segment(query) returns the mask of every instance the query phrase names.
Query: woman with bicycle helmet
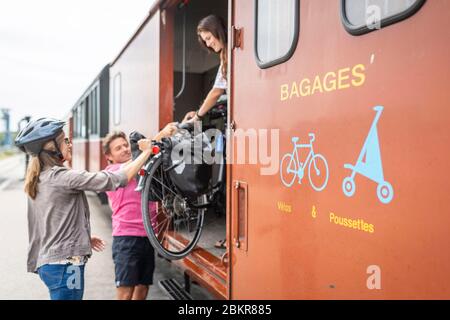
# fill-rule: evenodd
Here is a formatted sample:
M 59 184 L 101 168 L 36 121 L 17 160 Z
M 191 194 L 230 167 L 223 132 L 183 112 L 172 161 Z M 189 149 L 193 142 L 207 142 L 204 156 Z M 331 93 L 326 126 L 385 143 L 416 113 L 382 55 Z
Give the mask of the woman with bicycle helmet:
M 90 214 L 87 199 L 84 191 L 90 190 L 99 192 L 116 189 L 127 184 L 137 173 L 152 153 L 150 140 L 146 139 L 139 141 L 139 147 L 143 152 L 139 157 L 116 173 L 111 173 L 104 171 L 94 173 L 74 170 L 64 167 L 63 162 L 71 160 L 71 144 L 69 139 L 65 137 L 63 130 L 64 122 L 48 118 L 42 118 L 31 122 L 18 134 L 15 143 L 21 150 L 31 155 L 25 181 L 25 191 L 28 196 L 28 219 L 29 241 L 27 268 L 29 272 L 37 273 L 48 288 L 51 300 L 82 300 L 84 288 L 84 268 L 85 264 L 92 253 L 92 249 L 100 252 L 104 247 L 104 242 L 99 238 L 91 237 L 90 222 Z M 162 130 L 158 137 L 171 135 L 175 128 L 172 124 Z

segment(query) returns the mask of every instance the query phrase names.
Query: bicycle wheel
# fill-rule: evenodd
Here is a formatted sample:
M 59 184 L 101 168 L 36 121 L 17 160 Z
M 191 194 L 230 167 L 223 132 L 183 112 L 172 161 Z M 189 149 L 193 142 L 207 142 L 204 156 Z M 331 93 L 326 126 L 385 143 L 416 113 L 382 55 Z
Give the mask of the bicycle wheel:
M 318 191 L 322 191 L 326 186 L 328 181 L 329 173 L 327 162 L 325 158 L 320 154 L 315 154 L 310 161 L 308 169 L 309 181 L 314 190 Z
M 148 237 L 155 250 L 164 257 L 171 260 L 181 259 L 189 254 L 195 247 L 200 237 L 204 221 L 204 213 L 205 209 L 195 209 L 191 208 L 185 199 L 180 196 L 163 169 L 161 155 L 157 155 L 153 159 L 154 162 L 150 169 L 145 181 L 144 187 L 141 196 L 141 203 L 144 226 Z M 149 195 L 150 191 L 152 194 L 152 199 L 158 199 L 155 211 L 150 210 Z M 204 203 L 205 195 L 199 198 L 199 203 Z
M 295 180 L 297 173 L 297 164 L 292 154 L 287 154 L 283 156 L 283 157 L 280 164 L 280 177 L 283 183 L 286 187 L 291 187 L 293 184 Z

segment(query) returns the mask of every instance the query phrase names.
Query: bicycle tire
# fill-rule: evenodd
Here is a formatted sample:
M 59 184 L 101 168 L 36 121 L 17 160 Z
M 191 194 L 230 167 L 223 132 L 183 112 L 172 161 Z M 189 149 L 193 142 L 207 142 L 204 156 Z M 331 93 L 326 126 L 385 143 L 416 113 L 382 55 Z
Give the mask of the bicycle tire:
M 319 192 L 323 190 L 327 185 L 329 177 L 329 171 L 328 164 L 324 156 L 320 154 L 315 154 L 310 161 L 308 167 L 308 176 L 310 184 L 314 190 Z M 311 174 L 312 174 L 312 170 L 311 170 L 313 165 L 316 166 L 316 165 L 315 161 L 319 161 L 317 160 L 319 159 L 323 162 L 325 171 L 324 173 L 325 175 L 325 179 L 321 185 L 317 186 L 313 181 Z
M 288 153 L 283 156 L 280 163 L 280 170 L 279 168 L 280 173 L 280 177 L 282 182 L 286 187 L 290 187 L 294 184 L 295 180 L 297 177 L 297 164 L 294 158 L 293 154 Z M 294 168 L 293 177 L 289 179 L 286 175 L 289 173 L 287 171 L 291 164 L 293 164 Z M 283 168 L 284 170 L 283 164 L 285 163 L 285 159 L 289 161 L 286 168 L 286 172 L 284 172 Z
M 154 157 L 154 162 L 145 178 L 144 187 L 141 196 L 141 208 L 144 226 L 149 240 L 156 251 L 165 258 L 171 260 L 177 260 L 186 257 L 194 249 L 200 238 L 204 221 L 204 209 L 199 209 L 199 218 L 197 223 L 194 238 L 179 252 L 172 251 L 165 247 L 163 243 L 161 243 L 153 227 L 149 210 L 149 194 L 151 185 L 155 174 L 160 167 L 162 171 L 162 158 L 160 154 Z

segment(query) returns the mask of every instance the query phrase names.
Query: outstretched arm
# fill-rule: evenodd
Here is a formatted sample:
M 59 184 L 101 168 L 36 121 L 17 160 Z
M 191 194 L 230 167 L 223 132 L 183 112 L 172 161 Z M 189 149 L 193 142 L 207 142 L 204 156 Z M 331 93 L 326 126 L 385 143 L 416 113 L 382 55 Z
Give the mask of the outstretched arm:
M 225 89 L 216 88 L 212 88 L 214 89 L 211 89 L 207 96 L 205 100 L 197 112 L 194 111 L 188 112 L 183 120 L 183 122 L 185 122 L 193 119 L 193 121 L 198 121 L 201 119 L 198 117 L 202 117 L 207 114 L 210 109 L 216 104 L 221 95 L 225 93 Z

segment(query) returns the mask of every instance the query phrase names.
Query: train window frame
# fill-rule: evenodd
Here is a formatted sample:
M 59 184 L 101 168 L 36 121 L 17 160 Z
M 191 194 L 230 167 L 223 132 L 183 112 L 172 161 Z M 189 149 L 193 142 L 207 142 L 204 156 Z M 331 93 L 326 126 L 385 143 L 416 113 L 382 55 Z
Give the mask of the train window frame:
M 81 139 L 82 137 L 82 129 L 81 131 L 82 123 L 82 110 L 81 105 L 80 103 L 77 107 L 77 138 Z
M 121 121 L 121 116 L 122 96 L 122 88 L 121 73 L 119 72 L 114 76 L 113 81 L 113 122 L 115 126 L 120 125 Z M 116 84 L 117 84 L 116 79 L 118 78 L 119 80 L 119 92 L 118 90 L 119 97 L 118 101 L 119 99 L 118 111 L 116 112 L 117 105 L 116 92 L 117 89 Z M 118 112 L 118 117 L 116 117 L 116 116 Z
M 99 91 L 100 86 L 98 85 L 97 84 L 94 90 L 95 108 L 95 132 L 98 137 L 100 134 L 100 125 L 99 121 L 100 117 L 100 96 L 99 98 L 100 90 Z
M 80 115 L 80 135 L 82 139 L 87 139 L 88 137 L 88 124 L 89 126 L 88 119 L 88 103 L 87 98 L 84 98 L 80 105 L 81 112 Z
M 359 36 L 378 30 L 382 29 L 390 25 L 397 23 L 406 19 L 412 16 L 420 10 L 424 4 L 425 4 L 426 0 L 416 0 L 415 4 L 408 8 L 408 9 L 389 17 L 381 19 L 380 24 L 380 29 L 374 28 L 370 28 L 366 25 L 362 25 L 356 26 L 351 23 L 347 17 L 346 6 L 346 0 L 340 0 L 340 8 L 341 20 L 343 25 L 347 32 L 354 36 Z
M 72 117 L 73 125 L 72 123 L 73 128 L 72 130 L 73 138 L 78 138 L 77 125 L 77 116 L 78 118 L 77 110 L 77 106 L 76 106 L 72 108 Z
M 99 115 L 99 107 L 98 94 L 98 90 L 99 86 L 95 85 L 91 92 L 89 93 L 90 109 L 90 115 L 89 119 L 90 123 L 89 122 L 90 135 L 95 136 L 99 136 L 99 127 L 98 123 Z
M 97 128 L 96 120 L 97 116 L 97 112 L 96 107 L 97 109 L 96 92 L 96 87 L 93 88 L 91 95 L 92 106 L 91 123 L 91 134 L 94 135 L 98 135 Z
M 255 8 L 254 13 L 255 15 L 254 19 L 255 23 L 254 46 L 254 53 L 257 65 L 261 69 L 266 69 L 283 63 L 289 60 L 293 55 L 298 45 L 300 28 L 300 0 L 295 0 L 294 32 L 294 36 L 291 45 L 289 49 L 285 55 L 271 61 L 263 62 L 260 58 L 258 52 L 258 4 L 259 0 L 255 0 L 254 5 Z
M 88 113 L 88 136 L 90 136 L 93 134 L 92 127 L 93 129 L 92 122 L 93 106 L 92 91 L 87 95 L 86 100 L 88 101 L 88 105 L 87 109 Z

